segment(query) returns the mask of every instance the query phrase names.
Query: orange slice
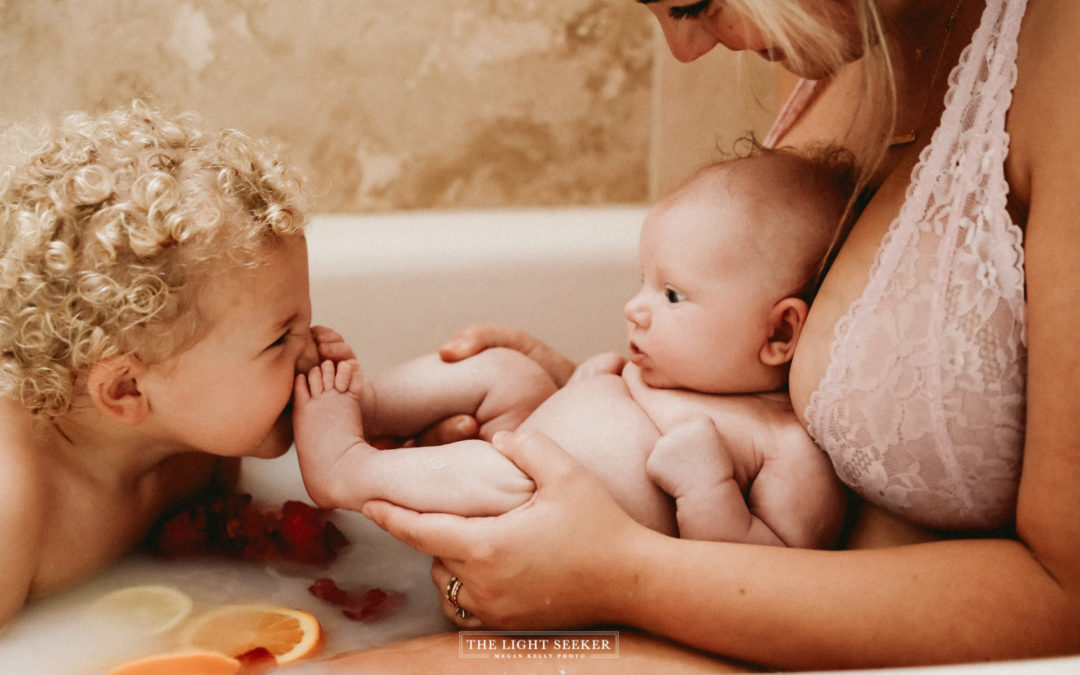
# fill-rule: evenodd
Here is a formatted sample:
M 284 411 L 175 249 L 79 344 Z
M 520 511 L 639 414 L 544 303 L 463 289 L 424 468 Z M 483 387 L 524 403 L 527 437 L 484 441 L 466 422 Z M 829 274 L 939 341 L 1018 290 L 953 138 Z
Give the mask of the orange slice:
M 322 643 L 322 630 L 314 616 L 307 612 L 289 608 L 258 604 L 239 604 L 217 607 L 194 619 L 185 630 L 182 638 L 185 644 L 200 649 L 212 650 L 236 658 L 261 647 L 267 649 L 281 665 L 311 655 Z
M 194 673 L 201 675 L 234 675 L 241 670 L 241 662 L 218 652 L 192 651 L 190 652 L 177 652 L 153 655 L 125 662 L 108 671 L 107 675 L 190 675 Z

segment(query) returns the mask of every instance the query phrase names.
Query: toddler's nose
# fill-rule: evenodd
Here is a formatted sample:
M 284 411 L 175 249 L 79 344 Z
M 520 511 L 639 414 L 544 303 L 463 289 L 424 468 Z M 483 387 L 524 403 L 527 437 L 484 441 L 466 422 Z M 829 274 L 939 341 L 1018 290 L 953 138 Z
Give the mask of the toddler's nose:
M 319 364 L 318 350 L 314 339 L 309 331 L 307 331 L 302 351 L 296 362 L 296 372 L 306 374 L 313 368 Z

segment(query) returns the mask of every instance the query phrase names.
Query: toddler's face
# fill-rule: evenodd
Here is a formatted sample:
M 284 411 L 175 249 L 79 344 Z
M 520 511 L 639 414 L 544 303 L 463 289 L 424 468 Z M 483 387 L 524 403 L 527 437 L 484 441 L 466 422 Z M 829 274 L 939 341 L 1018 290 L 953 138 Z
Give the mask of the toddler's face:
M 314 345 L 310 331 L 311 310 L 309 293 L 306 242 L 302 237 L 290 238 L 271 250 L 264 264 L 254 269 L 230 269 L 206 279 L 199 310 L 212 327 L 190 348 L 152 368 L 152 376 L 160 379 L 151 403 L 162 413 L 167 435 L 192 449 L 224 456 L 275 457 L 285 452 L 293 442 L 289 404 L 299 360 L 314 360 Z
M 641 368 L 643 380 L 653 387 L 689 389 L 709 393 L 743 393 L 751 373 L 760 366 L 759 351 L 768 337 L 767 315 L 774 300 L 767 296 L 763 276 L 770 271 L 747 232 L 752 230 L 747 210 L 725 189 L 703 199 L 685 197 L 663 203 L 651 211 L 642 229 L 639 254 L 642 273 L 642 290 L 625 305 L 631 359 Z

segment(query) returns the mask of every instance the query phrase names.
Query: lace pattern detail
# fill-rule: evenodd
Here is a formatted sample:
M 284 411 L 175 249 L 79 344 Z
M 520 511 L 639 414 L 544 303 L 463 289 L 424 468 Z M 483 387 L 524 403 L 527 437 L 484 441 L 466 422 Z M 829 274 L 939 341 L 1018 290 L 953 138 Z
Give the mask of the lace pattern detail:
M 880 246 L 865 291 L 836 326 L 829 367 L 805 410 L 812 436 L 831 458 L 839 476 L 861 496 L 921 525 L 942 529 L 990 528 L 1006 523 L 1014 516 L 1023 443 L 1025 412 L 1026 337 L 1022 234 L 1005 210 L 1008 188 L 1003 169 L 1009 141 L 1004 125 L 1016 77 L 1016 38 L 1027 0 L 989 0 L 976 33 L 950 75 L 944 116 L 914 168 L 903 206 Z

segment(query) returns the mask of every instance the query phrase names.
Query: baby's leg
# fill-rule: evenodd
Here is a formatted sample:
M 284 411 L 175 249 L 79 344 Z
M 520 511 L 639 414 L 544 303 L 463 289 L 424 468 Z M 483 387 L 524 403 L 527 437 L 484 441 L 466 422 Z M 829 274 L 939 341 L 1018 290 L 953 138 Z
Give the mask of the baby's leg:
M 533 482 L 486 442 L 477 440 L 460 442 L 441 446 L 379 450 L 368 444 L 363 437 L 363 421 L 359 402 L 363 391 L 363 382 L 358 363 L 347 361 L 336 364 L 326 361 L 306 376 L 297 376 L 293 416 L 297 451 L 305 487 L 319 506 L 359 510 L 366 501 L 383 499 L 420 511 L 435 511 L 467 515 L 495 515 L 515 507 L 527 500 L 534 490 Z
M 782 543 L 770 529 L 750 512 L 743 493 L 748 477 L 737 476 L 736 468 L 726 442 L 710 418 L 701 416 L 676 426 L 657 441 L 647 461 L 646 470 L 651 480 L 675 499 L 680 537 L 690 539 L 772 544 Z

